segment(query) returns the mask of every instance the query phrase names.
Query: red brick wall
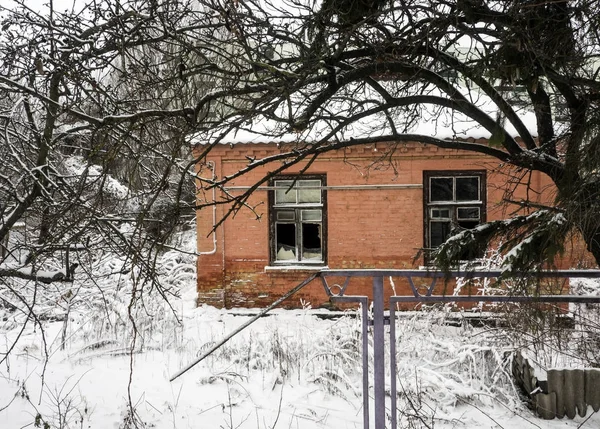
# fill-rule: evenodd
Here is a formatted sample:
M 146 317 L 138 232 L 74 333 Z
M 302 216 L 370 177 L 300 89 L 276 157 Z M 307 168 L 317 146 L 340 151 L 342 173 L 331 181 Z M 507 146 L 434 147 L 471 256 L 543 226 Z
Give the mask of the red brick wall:
M 216 230 L 216 250 L 213 245 L 214 236 L 210 233 L 213 223 L 212 208 L 205 208 L 197 211 L 198 251 L 206 253 L 198 257 L 198 282 L 199 302 L 228 307 L 265 307 L 311 274 L 309 270 L 269 270 L 269 231 L 267 191 L 258 191 L 251 197 L 249 204 L 256 207 L 256 213 L 244 208 Z M 400 189 L 370 189 L 328 190 L 327 195 L 327 267 L 332 268 L 413 268 L 423 264 L 422 259 L 413 260 L 423 244 L 423 188 Z M 487 220 L 507 217 L 506 206 L 502 204 L 507 181 L 507 172 L 498 171 L 498 161 L 492 158 L 461 151 L 437 148 L 420 144 L 401 145 L 394 153 L 389 153 L 390 145 L 383 143 L 324 154 L 311 165 L 306 174 L 326 174 L 328 186 L 347 185 L 422 185 L 424 170 L 487 170 Z M 259 159 L 286 150 L 275 145 L 261 144 L 241 144 L 233 146 L 224 145 L 214 148 L 206 161 L 214 162 L 216 176 L 221 177 L 235 173 L 248 164 L 247 156 Z M 321 283 L 316 281 L 284 303 L 284 307 L 299 307 L 302 299 L 314 308 L 329 305 Z M 268 166 L 251 172 L 235 181 L 231 186 L 250 186 L 274 166 Z M 549 179 L 535 172 L 530 181 L 532 186 L 539 190 L 547 189 L 545 199 L 550 197 L 551 189 Z M 370 281 L 353 280 L 350 291 L 354 294 L 370 294 Z M 525 186 L 519 186 L 511 197 L 517 200 L 525 197 Z M 199 189 L 199 199 L 212 199 L 212 192 Z M 396 293 L 400 294 L 409 293 L 408 285 L 398 283 Z M 285 171 L 290 174 L 299 172 L 306 164 L 300 164 Z M 217 220 L 225 214 L 226 207 L 218 206 L 216 213 Z M 204 166 L 200 174 L 207 178 L 213 173 Z M 391 294 L 391 285 L 386 284 L 386 293 Z M 384 161 L 377 162 L 384 154 L 388 155 Z

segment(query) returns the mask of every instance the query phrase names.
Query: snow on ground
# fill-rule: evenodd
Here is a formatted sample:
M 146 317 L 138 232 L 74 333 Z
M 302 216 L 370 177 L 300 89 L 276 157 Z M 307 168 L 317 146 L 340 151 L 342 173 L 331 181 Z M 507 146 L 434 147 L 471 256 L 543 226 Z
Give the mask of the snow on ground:
M 173 382 L 169 378 L 249 318 L 253 312 L 245 310 L 230 311 L 194 305 L 193 255 L 181 257 L 170 251 L 161 261 L 163 276 L 180 294 L 170 300 L 177 317 L 163 301 L 150 295 L 136 313 L 138 332 L 133 355 L 127 352 L 132 340 L 131 326 L 126 323 L 127 283 L 115 274 L 102 277 L 99 281 L 107 307 L 73 305 L 66 329 L 65 348 L 61 349 L 64 320 L 44 321 L 45 347 L 40 328 L 29 323 L 21 334 L 18 317 L 5 313 L 0 326 L 0 351 L 4 354 L 17 336 L 22 336 L 0 369 L 0 427 L 9 429 L 30 427 L 55 428 L 126 428 L 139 427 L 168 428 L 283 429 L 334 428 L 362 428 L 360 321 L 353 312 L 335 319 L 321 319 L 313 310 L 275 311 L 272 316 L 260 319 L 205 360 Z M 419 314 L 410 313 L 399 318 L 397 334 L 400 428 L 600 428 L 600 417 L 545 421 L 537 418 L 521 401 L 508 373 L 512 337 L 498 329 L 448 326 L 442 323 L 443 317 L 435 313 Z M 120 261 L 103 259 L 103 266 L 115 267 Z M 44 348 L 50 356 L 45 367 Z M 93 295 L 80 293 L 88 302 Z M 128 407 L 129 395 L 134 408 Z
M 279 311 L 273 316 L 261 319 L 205 361 L 173 382 L 168 381 L 174 372 L 195 359 L 198 353 L 245 321 L 247 317 L 203 306 L 185 313 L 183 326 L 170 326 L 160 335 L 163 345 L 134 354 L 131 398 L 135 406 L 136 418 L 153 428 L 362 428 L 362 418 L 359 375 L 358 320 L 352 317 L 322 321 L 308 311 Z M 402 320 L 399 347 L 399 379 L 405 391 L 398 406 L 403 414 L 399 427 L 472 428 L 551 428 L 578 427 L 585 419 L 544 421 L 537 418 L 519 402 L 507 377 L 497 364 L 503 357 L 494 355 L 498 350 L 486 345 L 485 334 L 475 330 L 437 325 L 433 322 L 415 318 Z M 17 349 L 2 369 L 0 383 L 1 427 L 11 428 L 32 427 L 39 413 L 51 427 L 80 428 L 124 428 L 129 414 L 127 403 L 130 357 L 108 347 L 82 348 L 83 344 L 71 344 L 65 351 L 59 350 L 61 321 L 46 325 L 50 355 L 42 387 L 43 364 L 39 331 L 27 330 Z M 592 418 L 581 427 L 598 427 L 600 419 Z M 3 333 L 4 342 L 17 334 L 15 329 Z M 422 414 L 423 424 L 410 415 Z

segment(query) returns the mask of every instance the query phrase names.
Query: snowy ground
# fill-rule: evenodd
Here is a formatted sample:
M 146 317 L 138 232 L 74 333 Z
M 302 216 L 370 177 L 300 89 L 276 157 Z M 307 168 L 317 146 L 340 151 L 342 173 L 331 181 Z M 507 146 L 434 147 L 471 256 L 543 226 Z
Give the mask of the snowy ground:
M 184 326 L 165 326 L 159 341 L 133 356 L 132 398 L 137 420 L 158 428 L 362 428 L 362 417 L 359 376 L 360 356 L 357 346 L 358 321 L 350 317 L 334 320 L 320 320 L 308 311 L 278 312 L 274 316 L 262 319 L 211 357 L 172 383 L 168 381 L 171 375 L 196 357 L 197 353 L 248 319 L 211 308 L 191 309 L 191 301 L 185 304 Z M 502 349 L 486 345 L 491 338 L 481 331 L 435 325 L 434 321 L 412 318 L 401 322 L 401 335 L 410 337 L 400 341 L 400 378 L 407 394 L 398 402 L 403 414 L 400 427 L 472 428 L 530 428 L 599 427 L 600 420 L 594 416 L 580 427 L 584 419 L 544 421 L 537 418 L 519 402 L 509 380 L 499 366 L 503 357 L 493 355 Z M 59 347 L 62 322 L 47 324 L 50 357 L 42 384 L 43 364 L 39 333 L 29 329 L 2 370 L 0 382 L 1 428 L 33 427 L 38 413 L 51 427 L 80 428 L 123 428 L 130 417 L 127 396 L 131 359 L 112 344 L 96 347 L 71 344 L 64 352 Z M 2 334 L 5 342 L 18 332 L 13 329 Z M 409 416 L 420 414 L 424 421 Z
M 173 428 L 294 428 L 362 428 L 360 320 L 351 314 L 334 320 L 322 320 L 311 310 L 275 311 L 273 315 L 259 320 L 204 361 L 173 382 L 169 378 L 238 326 L 248 320 L 249 314 L 194 306 L 193 257 L 182 260 L 173 253 L 162 260 L 164 275 L 181 293 L 179 298 L 172 298 L 171 303 L 181 323 L 163 301 L 149 296 L 135 313 L 138 331 L 134 355 L 127 353 L 132 340 L 131 327 L 127 322 L 127 298 L 127 281 L 110 275 L 104 277 L 101 285 L 105 307 L 90 306 L 93 287 L 76 295 L 85 298 L 71 309 L 66 328 L 63 320 L 42 322 L 45 341 L 38 326 L 29 323 L 21 333 L 22 321 L 17 314 L 4 313 L 0 329 L 0 351 L 4 354 L 20 334 L 20 339 L 0 368 L 0 427 L 9 429 L 29 427 L 56 428 L 125 428 L 138 427 Z M 401 428 L 600 428 L 600 418 L 589 409 L 586 419 L 545 421 L 538 418 L 522 404 L 507 372 L 509 367 L 505 352 L 513 349 L 512 337 L 500 330 L 445 326 L 434 312 L 424 315 L 405 315 L 398 323 L 398 380 L 402 391 L 398 403 Z M 119 285 L 111 292 L 109 285 Z M 113 267 L 114 261 L 103 261 Z M 45 350 L 49 358 L 45 365 Z

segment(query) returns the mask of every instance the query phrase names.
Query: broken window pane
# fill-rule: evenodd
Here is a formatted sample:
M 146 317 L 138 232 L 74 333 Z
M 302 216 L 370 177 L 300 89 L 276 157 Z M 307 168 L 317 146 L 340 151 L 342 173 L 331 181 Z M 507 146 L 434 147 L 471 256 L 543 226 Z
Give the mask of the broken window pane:
M 479 225 L 479 220 L 459 220 L 458 223 L 458 227 L 459 225 L 460 229 L 472 229 Z
M 299 177 L 295 179 L 288 176 L 273 180 L 273 204 L 270 216 L 272 233 L 271 250 L 273 256 L 273 261 L 280 265 L 301 263 L 321 264 L 325 258 L 324 252 L 326 239 L 323 235 L 326 228 L 323 224 L 325 217 L 325 211 L 323 187 L 324 179 L 319 176 Z
M 321 184 L 321 180 L 298 180 L 297 184 L 299 188 L 298 193 L 298 203 L 321 203 L 321 190 L 320 188 Z M 309 188 L 311 189 L 302 189 L 303 187 Z
M 430 183 L 430 201 L 453 201 L 453 178 L 447 177 L 443 177 L 437 178 L 431 178 Z
M 321 260 L 322 258 L 321 224 L 302 223 L 302 254 L 303 260 L 308 259 L 312 259 Z
M 276 223 L 276 260 L 296 260 L 296 224 L 280 223 Z
M 479 194 L 479 177 L 456 177 L 456 201 L 477 201 L 480 199 Z
M 290 188 L 293 182 L 292 180 L 283 180 L 279 181 L 275 181 L 275 187 L 280 189 L 276 189 L 275 194 L 275 204 L 281 204 L 290 203 L 295 204 L 297 200 L 297 192 L 296 188 Z
M 430 247 L 434 248 L 439 246 L 445 242 L 450 233 L 451 227 L 451 221 L 445 222 L 430 222 Z

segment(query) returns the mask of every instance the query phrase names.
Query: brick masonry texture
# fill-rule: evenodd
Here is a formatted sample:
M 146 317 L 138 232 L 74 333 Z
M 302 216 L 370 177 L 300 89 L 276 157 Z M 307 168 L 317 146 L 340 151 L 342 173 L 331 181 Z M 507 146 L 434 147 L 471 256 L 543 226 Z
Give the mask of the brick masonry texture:
M 525 185 L 512 185 L 510 178 L 514 174 L 493 158 L 456 150 L 441 149 L 417 143 L 401 144 L 379 143 L 324 154 L 311 164 L 305 174 L 325 174 L 328 186 L 349 185 L 422 185 L 415 188 L 391 189 L 336 189 L 327 191 L 327 267 L 332 268 L 415 268 L 424 264 L 422 258 L 416 257 L 424 241 L 423 172 L 427 170 L 487 170 L 487 220 L 501 219 L 514 214 L 514 206 L 508 208 L 502 201 L 507 189 L 512 190 L 512 200 L 527 198 Z M 265 307 L 310 275 L 310 271 L 301 269 L 269 270 L 270 260 L 268 191 L 258 190 L 250 199 L 249 204 L 256 207 L 259 218 L 249 210 L 243 209 L 216 229 L 216 252 L 198 256 L 198 302 L 223 307 Z M 200 162 L 215 162 L 215 174 L 219 177 L 230 175 L 248 165 L 248 157 L 258 159 L 289 150 L 290 145 L 260 144 L 220 145 L 212 149 L 208 157 Z M 283 304 L 283 308 L 296 308 L 307 302 L 313 307 L 331 307 L 320 281 L 315 281 Z M 210 232 L 213 220 L 212 208 L 197 210 L 198 252 L 213 252 L 213 236 Z M 549 179 L 535 171 L 528 179 L 531 187 L 540 194 L 529 191 L 529 197 L 540 201 L 554 197 Z M 250 186 L 275 167 L 271 165 L 253 171 L 235 180 L 230 186 Z M 351 282 L 348 292 L 352 294 L 370 295 L 370 281 L 356 279 Z M 396 295 L 409 293 L 408 285 L 396 282 Z M 302 163 L 285 170 L 285 174 L 296 174 L 307 164 Z M 212 199 L 211 191 L 198 189 L 198 199 Z M 228 207 L 217 206 L 217 218 L 223 216 Z M 386 295 L 392 294 L 391 285 L 386 282 Z M 201 175 L 207 176 L 211 173 L 203 168 Z

